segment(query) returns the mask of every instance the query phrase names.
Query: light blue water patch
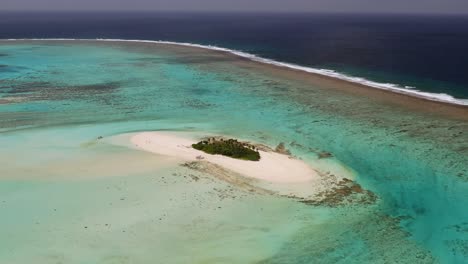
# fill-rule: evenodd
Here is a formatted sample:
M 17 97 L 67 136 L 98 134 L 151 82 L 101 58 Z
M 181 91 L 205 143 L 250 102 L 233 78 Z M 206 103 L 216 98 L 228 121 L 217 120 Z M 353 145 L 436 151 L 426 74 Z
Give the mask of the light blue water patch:
M 191 189 L 201 200 L 219 202 L 211 196 L 222 183 L 202 185 L 191 182 L 169 184 L 168 176 L 180 173 L 180 167 L 152 170 L 153 156 L 107 145 L 97 139 L 124 133 L 151 130 L 183 130 L 228 135 L 258 142 L 274 147 L 281 142 L 295 155 L 305 160 L 316 160 L 320 153 L 328 153 L 357 173 L 357 181 L 379 197 L 377 204 L 332 208 L 318 208 L 301 204 L 293 200 L 271 197 L 247 198 L 253 207 L 258 202 L 268 213 L 258 211 L 258 218 L 253 217 L 252 207 L 244 208 L 246 200 L 230 198 L 230 216 L 244 219 L 243 224 L 238 226 L 210 212 L 205 225 L 193 216 L 193 223 L 181 225 L 164 225 L 171 230 L 183 230 L 189 238 L 174 238 L 174 243 L 195 260 L 216 262 L 313 263 L 387 263 L 399 261 L 403 263 L 462 263 L 468 258 L 467 211 L 468 192 L 467 175 L 468 154 L 467 123 L 405 109 L 397 109 L 393 105 L 312 85 L 306 81 L 285 78 L 238 63 L 224 56 L 156 46 L 101 43 L 57 43 L 53 45 L 38 42 L 13 45 L 0 44 L 0 52 L 10 56 L 3 56 L 1 64 L 18 67 L 19 71 L 4 72 L 0 81 L 0 175 L 4 178 L 0 197 L 28 197 L 1 210 L 12 217 L 0 221 L 3 227 L 14 225 L 14 219 L 21 216 L 12 205 L 28 210 L 27 200 L 36 198 L 46 203 L 46 193 L 55 192 L 54 199 L 73 199 L 74 195 L 84 194 L 89 183 L 90 196 L 102 202 L 114 194 L 98 195 L 105 184 L 124 179 L 132 191 L 121 190 L 123 194 L 134 193 L 157 175 L 158 183 L 153 187 L 160 192 L 175 191 L 173 208 L 188 210 L 192 198 L 184 189 Z M 138 219 L 129 224 L 138 230 L 133 238 L 110 235 L 97 238 L 101 244 L 110 243 L 108 248 L 102 246 L 103 255 L 109 254 L 113 246 L 124 253 L 123 244 L 158 233 L 145 217 L 144 232 L 140 229 Z M 56 220 L 61 229 L 53 231 L 57 240 L 64 242 L 78 235 L 76 256 L 90 252 L 84 247 L 94 237 L 81 234 L 65 224 L 67 213 L 56 219 L 46 218 L 49 226 Z M 148 211 L 151 218 L 156 208 L 165 208 L 166 200 L 150 202 L 146 199 L 157 198 L 146 188 L 137 214 Z M 86 211 L 86 202 L 72 205 L 77 211 L 73 216 L 89 218 L 107 208 L 102 204 Z M 138 262 L 138 255 L 151 257 L 151 247 L 139 244 L 142 251 L 132 248 L 128 256 L 121 256 L 124 262 Z M 206 250 L 220 241 L 231 243 L 231 247 L 215 254 Z M 199 235 L 207 233 L 199 252 L 188 250 L 198 242 L 189 234 Z M 223 226 L 223 235 L 237 237 L 231 240 L 218 238 L 211 231 Z M 250 247 L 261 248 L 257 256 L 241 245 L 247 241 Z M 13 229 L 27 228 L 35 223 L 22 220 Z M 44 241 L 43 230 L 29 240 Z M 28 256 L 45 255 L 30 247 Z M 76 188 L 70 181 L 86 179 Z M 174 262 L 183 263 L 191 258 L 176 259 L 174 251 Z M 56 251 L 70 250 L 53 244 Z M 157 239 L 142 240 L 160 245 Z M 65 210 L 67 203 L 58 206 Z M 190 179 L 188 171 L 182 174 Z M 276 217 L 281 224 L 273 223 Z M 125 206 L 125 212 L 133 212 Z

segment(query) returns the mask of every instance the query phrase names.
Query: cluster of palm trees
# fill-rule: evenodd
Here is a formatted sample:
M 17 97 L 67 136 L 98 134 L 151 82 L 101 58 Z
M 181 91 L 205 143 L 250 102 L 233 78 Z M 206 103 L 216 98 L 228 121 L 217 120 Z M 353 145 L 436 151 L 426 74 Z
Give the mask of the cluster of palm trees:
M 222 138 L 218 139 L 213 137 L 192 145 L 193 148 L 203 151 L 210 154 L 219 154 L 235 158 L 242 159 L 251 160 L 256 161 L 260 159 L 260 155 L 256 147 L 247 143 L 241 142 L 235 139 L 228 139 L 226 140 Z
M 222 138 L 216 139 L 218 138 L 212 137 L 211 137 L 206 140 L 202 141 L 203 144 L 215 144 L 219 142 L 223 142 L 228 144 L 231 145 L 235 145 L 242 146 L 255 151 L 259 151 L 258 150 L 255 146 L 244 142 L 240 142 L 236 139 L 229 139 L 225 140 Z

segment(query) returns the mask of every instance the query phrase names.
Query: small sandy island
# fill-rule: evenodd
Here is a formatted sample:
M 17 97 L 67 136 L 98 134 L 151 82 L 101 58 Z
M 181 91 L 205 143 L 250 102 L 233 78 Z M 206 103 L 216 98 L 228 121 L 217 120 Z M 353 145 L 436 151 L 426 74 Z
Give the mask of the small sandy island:
M 275 150 L 263 145 L 257 145 L 246 142 L 235 141 L 248 148 L 253 148 L 260 153 L 260 160 L 245 160 L 219 155 L 212 155 L 196 149 L 191 146 L 201 141 L 205 144 L 212 144 L 208 142 L 233 142 L 223 137 L 204 137 L 198 132 L 151 131 L 153 132 L 146 132 L 123 134 L 109 138 L 107 142 L 112 144 L 121 145 L 168 157 L 177 161 L 183 161 L 182 166 L 202 173 L 206 173 L 218 179 L 243 189 L 248 192 L 288 197 L 309 205 L 330 206 L 336 206 L 353 203 L 361 203 L 370 204 L 375 202 L 376 196 L 371 192 L 364 189 L 358 184 L 352 180 L 354 176 L 353 171 L 334 159 L 324 158 L 319 156 L 316 160 L 304 161 L 291 156 L 281 143 Z
M 131 137 L 131 141 L 136 147 L 144 150 L 162 155 L 177 157 L 187 161 L 196 161 L 202 159 L 242 175 L 270 182 L 291 183 L 307 182 L 319 179 L 318 173 L 306 163 L 302 161 L 283 154 L 270 151 L 259 150 L 261 158 L 259 161 L 253 161 L 241 160 L 219 155 L 211 155 L 199 150 L 194 149 L 191 145 L 197 142 L 196 140 L 180 136 L 167 132 L 142 132 Z

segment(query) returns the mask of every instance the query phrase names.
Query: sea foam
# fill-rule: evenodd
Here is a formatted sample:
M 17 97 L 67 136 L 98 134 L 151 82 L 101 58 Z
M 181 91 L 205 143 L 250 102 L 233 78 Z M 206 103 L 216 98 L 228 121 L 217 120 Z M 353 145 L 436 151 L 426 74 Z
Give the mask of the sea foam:
M 98 41 L 121 42 L 136 42 L 145 43 L 166 44 L 193 47 L 230 53 L 253 61 L 301 71 L 326 76 L 359 84 L 374 88 L 386 90 L 398 93 L 425 99 L 435 101 L 461 105 L 468 105 L 468 99 L 459 99 L 445 93 L 436 93 L 426 92 L 419 90 L 414 87 L 389 83 L 385 83 L 377 82 L 360 77 L 352 76 L 328 69 L 322 69 L 303 66 L 291 63 L 282 62 L 262 57 L 249 53 L 237 50 L 210 45 L 206 45 L 183 42 L 177 42 L 161 40 L 145 40 L 123 39 L 106 39 L 102 38 L 92 39 L 81 39 L 59 38 L 34 38 L 30 39 L 5 39 L 11 41 L 25 40 L 28 41 L 39 41 L 43 40 L 48 41 L 68 41 L 72 40 L 83 41 Z

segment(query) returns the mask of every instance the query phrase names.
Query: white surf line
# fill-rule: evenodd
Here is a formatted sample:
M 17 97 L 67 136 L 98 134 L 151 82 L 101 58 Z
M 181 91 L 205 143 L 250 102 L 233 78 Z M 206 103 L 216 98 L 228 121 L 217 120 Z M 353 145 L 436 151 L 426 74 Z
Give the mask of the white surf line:
M 258 62 L 301 71 L 321 75 L 338 79 L 371 87 L 394 92 L 428 100 L 453 104 L 458 105 L 468 105 L 468 99 L 458 99 L 448 94 L 442 93 L 433 93 L 421 91 L 409 86 L 402 86 L 390 83 L 381 83 L 365 79 L 366 78 L 349 76 L 329 69 L 318 69 L 290 63 L 281 62 L 270 59 L 260 57 L 246 52 L 215 46 L 181 42 L 177 42 L 160 40 L 145 40 L 123 39 L 103 39 L 105 38 L 87 39 L 59 38 L 27 38 L 23 39 L 0 39 L 4 41 L 67 41 L 98 41 L 121 42 L 138 42 L 143 43 L 166 44 L 192 47 L 225 52 L 232 54 Z

